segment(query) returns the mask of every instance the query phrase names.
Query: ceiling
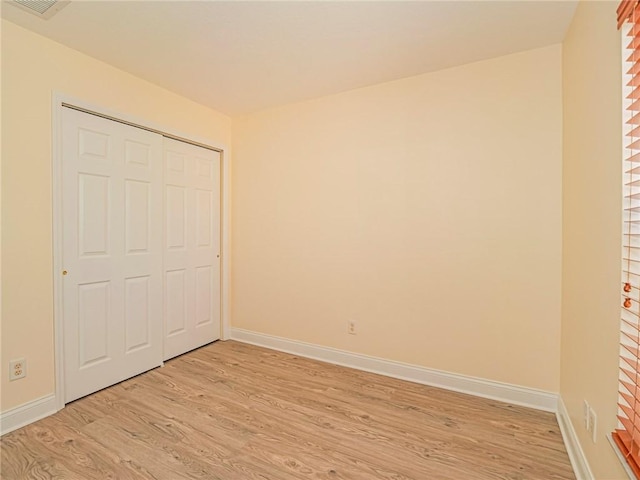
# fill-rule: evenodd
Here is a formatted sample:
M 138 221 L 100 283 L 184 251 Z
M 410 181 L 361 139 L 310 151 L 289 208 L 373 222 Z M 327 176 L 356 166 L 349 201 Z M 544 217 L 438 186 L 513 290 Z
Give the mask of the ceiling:
M 2 17 L 10 21 L 214 109 L 233 116 L 283 104 L 304 100 L 507 54 L 561 42 L 578 1 L 456 1 L 235 1 L 73 1 L 50 19 L 44 20 L 12 6 L 3 0 Z

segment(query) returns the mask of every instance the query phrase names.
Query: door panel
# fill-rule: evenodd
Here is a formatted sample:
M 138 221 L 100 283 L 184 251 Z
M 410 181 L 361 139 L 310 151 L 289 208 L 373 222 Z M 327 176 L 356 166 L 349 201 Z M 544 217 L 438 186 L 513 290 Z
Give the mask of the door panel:
M 210 266 L 202 266 L 196 268 L 195 274 L 196 282 L 195 297 L 196 307 L 195 316 L 196 314 L 195 322 L 197 327 L 201 327 L 207 324 L 211 323 L 212 319 L 211 315 L 212 311 L 212 270 Z
M 104 176 L 85 174 L 80 173 L 78 177 L 79 223 L 78 227 L 80 243 L 79 251 L 81 256 L 96 255 L 108 255 L 109 207 L 109 178 Z
M 104 281 L 78 285 L 78 301 L 79 305 L 78 318 L 78 339 L 80 368 L 85 368 L 100 361 L 108 360 L 109 330 L 110 282 Z
M 186 238 L 185 234 L 186 230 L 186 188 L 182 186 L 170 185 L 166 185 L 166 227 L 167 249 L 172 250 L 184 250 L 186 247 Z
M 125 208 L 126 224 L 125 241 L 127 254 L 140 253 L 149 253 L 149 232 L 151 228 L 150 206 L 151 196 L 151 187 L 149 183 L 131 180 L 127 180 L 125 192 Z
M 220 338 L 220 153 L 189 144 L 164 138 L 165 226 L 165 324 L 164 359 L 171 358 Z
M 68 272 L 63 281 L 65 401 L 70 401 L 162 364 L 162 136 L 147 131 L 63 107 L 63 163 L 62 170 L 63 266 Z
M 147 169 L 151 167 L 151 150 L 148 145 L 130 140 L 125 140 L 125 161 L 127 166 L 135 168 L 139 167 Z
M 213 192 L 211 191 L 198 189 L 196 192 L 196 246 L 201 247 L 210 248 L 212 240 L 212 198 Z
M 83 128 L 78 128 L 79 145 L 78 149 L 78 153 L 81 159 L 85 161 L 91 161 L 96 159 L 108 161 L 110 141 L 111 135 Z
M 128 278 L 125 279 L 125 344 L 126 354 L 135 350 L 148 347 L 150 344 L 152 327 L 151 322 L 159 320 L 151 318 L 151 306 L 150 302 L 151 284 L 151 280 L 150 276 L 140 276 L 142 277 Z
M 185 269 L 166 272 L 165 283 L 165 310 L 166 334 L 168 337 L 180 334 L 186 332 L 186 319 L 187 315 L 186 308 L 187 303 L 186 296 Z

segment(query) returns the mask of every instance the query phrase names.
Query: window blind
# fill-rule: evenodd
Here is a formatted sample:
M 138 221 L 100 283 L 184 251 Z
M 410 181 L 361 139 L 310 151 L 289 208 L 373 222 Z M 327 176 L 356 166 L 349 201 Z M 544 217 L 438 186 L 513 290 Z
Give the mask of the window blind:
M 621 336 L 618 411 L 619 427 L 612 434 L 614 440 L 636 477 L 640 479 L 640 13 L 639 0 L 626 0 L 621 2 L 618 8 L 618 29 L 624 25 L 628 32 L 627 57 L 625 61 L 625 149 L 623 163 L 623 237 L 621 299 Z
M 632 12 L 638 7 L 639 0 L 622 0 L 617 9 L 617 20 L 618 30 L 626 22 L 631 18 Z

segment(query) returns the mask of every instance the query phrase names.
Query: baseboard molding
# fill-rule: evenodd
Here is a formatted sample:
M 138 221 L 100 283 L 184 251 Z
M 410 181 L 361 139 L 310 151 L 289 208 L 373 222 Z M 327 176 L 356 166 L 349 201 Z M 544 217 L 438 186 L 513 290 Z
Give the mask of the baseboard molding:
M 423 367 L 350 352 L 333 348 L 297 341 L 236 328 L 232 328 L 230 337 L 234 340 L 348 367 L 445 389 L 556 413 L 558 403 L 558 395 L 554 393 L 436 370 Z
M 572 423 L 565 405 L 561 397 L 558 397 L 558 410 L 556 415 L 571 464 L 575 473 L 577 480 L 594 480 L 595 478 L 592 473 Z
M 53 414 L 58 411 L 55 395 L 51 394 L 32 401 L 4 412 L 0 413 L 0 436 L 17 429 Z

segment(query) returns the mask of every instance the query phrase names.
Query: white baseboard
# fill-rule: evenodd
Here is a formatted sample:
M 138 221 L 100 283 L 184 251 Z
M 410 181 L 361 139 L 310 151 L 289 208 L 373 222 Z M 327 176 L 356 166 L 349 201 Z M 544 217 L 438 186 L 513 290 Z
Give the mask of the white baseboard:
M 346 351 L 297 341 L 236 328 L 231 328 L 231 339 L 305 357 L 418 383 L 505 402 L 556 413 L 558 404 L 558 395 L 555 393 L 446 372 Z
M 571 464 L 575 473 L 577 480 L 595 480 L 574 428 L 565 405 L 561 397 L 558 397 L 558 410 L 556 415 Z
M 17 429 L 53 414 L 58 411 L 55 395 L 51 394 L 32 401 L 4 412 L 0 413 L 0 434 L 3 435 Z

